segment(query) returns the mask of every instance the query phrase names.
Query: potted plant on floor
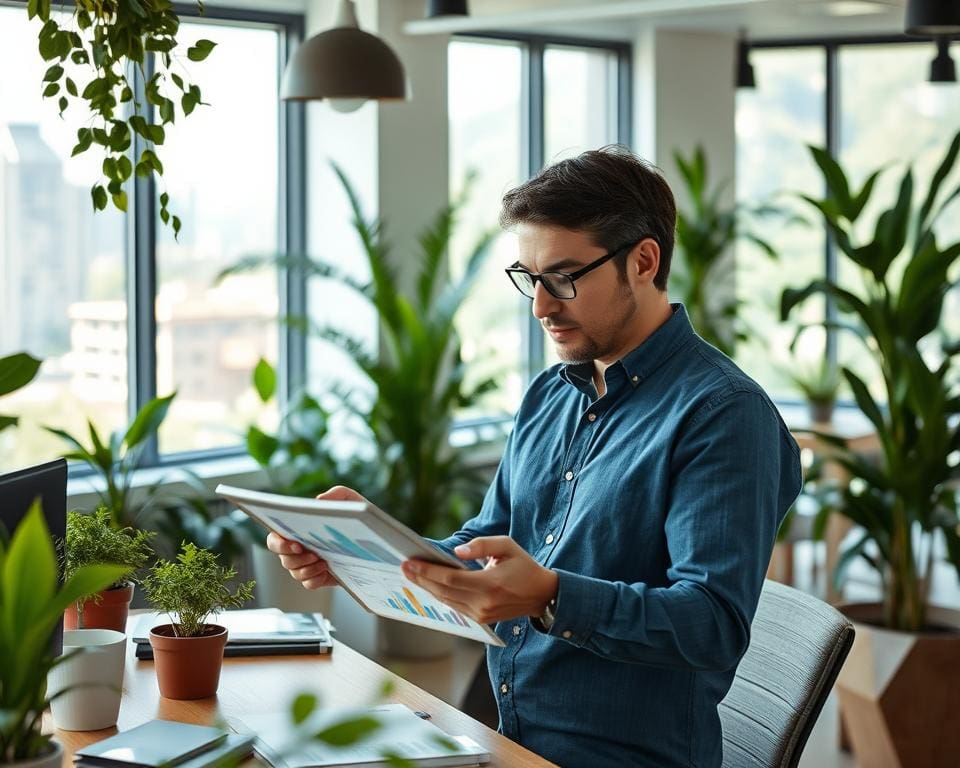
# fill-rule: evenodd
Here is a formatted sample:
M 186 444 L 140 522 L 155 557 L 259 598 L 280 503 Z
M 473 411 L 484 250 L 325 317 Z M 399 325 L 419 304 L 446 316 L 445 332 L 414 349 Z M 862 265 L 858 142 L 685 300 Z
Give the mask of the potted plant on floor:
M 366 343 L 336 328 L 311 326 L 304 318 L 287 318 L 343 350 L 370 383 L 369 390 L 341 391 L 342 406 L 353 414 L 362 459 L 348 468 L 345 484 L 353 486 L 384 510 L 424 536 L 447 536 L 466 518 L 478 510 L 489 482 L 486 471 L 469 464 L 465 449 L 450 444 L 450 435 L 456 411 L 474 405 L 498 384 L 494 377 L 481 375 L 470 380 L 455 325 L 456 316 L 485 262 L 493 233 L 484 234 L 474 246 L 459 279 L 450 278 L 448 253 L 462 198 L 441 210 L 418 239 L 419 250 L 409 263 L 416 265 L 415 278 L 408 289 L 385 239 L 381 220 L 367 220 L 356 194 L 342 170 L 333 165 L 351 205 L 354 225 L 372 277 L 369 283 L 360 283 L 331 264 L 300 257 L 249 258 L 223 274 L 262 267 L 266 262 L 284 267 L 306 278 L 313 276 L 337 280 L 373 306 L 380 322 L 379 355 Z M 449 636 L 385 619 L 380 625 L 385 652 L 405 656 L 436 656 L 453 650 Z
M 71 604 L 64 615 L 64 629 L 107 629 L 125 633 L 129 606 L 133 596 L 135 575 L 146 563 L 152 554 L 150 541 L 154 533 L 128 528 L 113 528 L 109 511 L 102 506 L 90 515 L 73 510 L 67 514 L 66 533 L 62 557 L 64 577 L 68 578 L 80 568 L 91 565 L 110 563 L 124 566 L 127 570 L 117 582 L 90 598 Z
M 162 696 L 174 699 L 195 699 L 213 696 L 217 691 L 227 633 L 224 627 L 206 622 L 211 615 L 226 609 L 240 607 L 252 598 L 254 581 L 229 586 L 236 576 L 234 568 L 220 566 L 214 553 L 185 542 L 175 560 L 164 560 L 156 563 L 141 582 L 147 601 L 157 611 L 169 615 L 171 623 L 153 627 L 149 636 L 153 648 L 158 685 Z
M 856 641 L 838 682 L 843 721 L 859 763 L 867 765 L 955 766 L 960 749 L 960 730 L 952 726 L 960 700 L 960 614 L 927 604 L 938 535 L 945 544 L 946 558 L 960 572 L 960 522 L 956 487 L 960 472 L 954 456 L 960 449 L 960 391 L 956 358 L 960 344 L 941 338 L 944 301 L 960 251 L 960 241 L 941 246 L 934 226 L 960 192 L 960 186 L 941 193 L 960 152 L 960 134 L 956 135 L 935 172 L 918 208 L 914 203 L 914 179 L 910 169 L 902 176 L 894 205 L 881 211 L 871 231 L 859 222 L 871 198 L 879 171 L 870 175 L 859 190 L 852 189 L 842 168 L 822 149 L 811 148 L 829 190 L 823 199 L 804 198 L 821 213 L 841 253 L 861 270 L 865 288 L 858 293 L 829 280 L 816 280 L 801 289 L 788 289 L 782 296 L 782 318 L 811 294 L 832 296 L 842 316 L 834 325 L 863 342 L 881 377 L 872 391 L 861 376 L 845 366 L 842 373 L 858 405 L 875 429 L 880 452 L 876 460 L 857 454 L 834 435 L 817 433 L 819 438 L 834 447 L 833 457 L 853 478 L 838 501 L 838 510 L 860 527 L 837 565 L 840 574 L 858 557 L 879 572 L 883 602 L 843 606 L 845 613 L 858 624 Z
M 47 674 L 65 657 L 53 657 L 53 640 L 56 627 L 67 606 L 86 596 L 104 589 L 122 577 L 126 567 L 111 565 L 91 565 L 78 568 L 58 587 L 58 569 L 54 545 L 38 503 L 35 504 L 14 532 L 8 548 L 6 544 L 6 531 L 0 526 L 0 631 L 0 764 L 25 768 L 60 768 L 64 750 L 41 727 L 43 713 L 48 704 L 46 693 Z

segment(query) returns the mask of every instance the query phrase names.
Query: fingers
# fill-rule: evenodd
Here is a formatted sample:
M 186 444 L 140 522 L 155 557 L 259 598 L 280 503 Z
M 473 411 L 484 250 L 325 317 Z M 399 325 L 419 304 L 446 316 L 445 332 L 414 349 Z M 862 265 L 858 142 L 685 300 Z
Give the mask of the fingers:
M 454 550 L 455 554 L 462 559 L 475 559 L 506 556 L 516 552 L 518 546 L 514 540 L 507 536 L 492 536 L 490 537 L 478 537 L 465 544 L 457 546 Z
M 478 577 L 481 572 L 461 570 L 457 568 L 429 563 L 421 560 L 412 559 L 404 561 L 401 565 L 402 572 L 407 578 L 416 583 L 420 583 L 425 580 L 438 584 L 460 589 L 469 588 L 474 579 Z
M 281 564 L 286 570 L 291 571 L 298 570 L 306 566 L 312 565 L 318 562 L 324 562 L 315 553 L 309 552 L 298 555 L 280 555 Z
M 337 585 L 337 583 L 329 571 L 328 564 L 323 560 L 317 560 L 317 561 L 296 569 L 290 570 L 291 576 L 302 584 L 306 589 L 316 589 L 322 587 Z
M 315 497 L 319 500 L 336 501 L 358 501 L 367 502 L 366 498 L 356 491 L 350 488 L 343 486 L 335 486 Z
M 266 540 L 267 548 L 270 552 L 277 554 L 284 555 L 300 554 L 304 552 L 302 545 L 297 542 L 285 538 L 276 533 L 271 531 L 268 535 Z

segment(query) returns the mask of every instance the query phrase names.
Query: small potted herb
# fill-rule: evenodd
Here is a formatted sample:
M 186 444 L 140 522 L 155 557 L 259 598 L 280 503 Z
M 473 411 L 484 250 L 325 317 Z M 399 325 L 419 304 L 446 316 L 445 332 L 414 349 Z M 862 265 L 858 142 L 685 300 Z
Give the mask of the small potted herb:
M 229 585 L 236 576 L 235 568 L 219 566 L 216 555 L 191 543 L 184 542 L 174 561 L 161 560 L 156 563 L 141 582 L 147 601 L 159 612 L 168 614 L 172 623 L 154 627 L 150 632 L 160 693 L 167 698 L 183 700 L 210 697 L 217 691 L 227 633 L 226 627 L 206 623 L 210 615 L 231 608 L 239 608 L 253 597 L 254 581 L 238 584 L 232 592 Z
M 803 394 L 809 405 L 810 420 L 814 423 L 826 424 L 831 421 L 836 400 L 841 384 L 841 378 L 837 367 L 830 364 L 828 360 L 824 360 L 818 364 L 806 367 L 799 367 L 788 372 L 788 376 L 796 388 Z
M 71 604 L 64 615 L 64 629 L 106 629 L 125 632 L 128 612 L 134 589 L 134 574 L 145 565 L 152 554 L 150 539 L 155 534 L 127 527 L 115 529 L 111 524 L 111 516 L 106 507 L 102 506 L 91 514 L 74 511 L 68 512 L 64 551 L 62 556 L 64 576 L 68 578 L 82 567 L 101 564 L 116 564 L 126 567 L 123 577 L 106 589 L 90 598 Z
M 37 501 L 12 535 L 8 546 L 5 528 L 0 523 L 0 615 L 2 619 L 0 635 L 0 766 L 13 766 L 17 768 L 59 768 L 64 761 L 62 745 L 51 740 L 52 734 L 42 727 L 43 713 L 49 703 L 47 692 L 47 673 L 67 658 L 53 656 L 53 639 L 58 622 L 66 607 L 83 596 L 95 593 L 122 577 L 123 567 L 111 565 L 91 565 L 80 567 L 63 579 L 62 586 L 57 584 L 57 562 L 53 541 Z

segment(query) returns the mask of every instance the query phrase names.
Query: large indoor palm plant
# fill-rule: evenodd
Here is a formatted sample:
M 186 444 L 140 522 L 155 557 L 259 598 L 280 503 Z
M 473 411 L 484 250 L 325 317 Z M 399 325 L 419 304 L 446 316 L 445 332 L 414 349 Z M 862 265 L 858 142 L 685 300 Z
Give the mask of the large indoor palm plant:
M 371 350 L 369 344 L 331 326 L 317 327 L 303 318 L 285 318 L 343 349 L 372 386 L 368 388 L 341 387 L 337 393 L 343 408 L 353 414 L 369 453 L 366 462 L 350 464 L 350 483 L 390 514 L 423 535 L 448 535 L 467 515 L 477 510 L 488 482 L 483 472 L 469 465 L 463 450 L 450 444 L 450 433 L 457 410 L 471 406 L 497 385 L 493 377 L 468 378 L 468 367 L 461 356 L 455 319 L 485 260 L 493 233 L 484 234 L 474 246 L 459 279 L 450 277 L 448 253 L 461 199 L 443 208 L 421 234 L 408 270 L 400 270 L 383 235 L 382 222 L 366 218 L 354 189 L 340 168 L 333 165 L 351 205 L 353 225 L 361 243 L 371 277 L 367 282 L 358 281 L 332 264 L 303 257 L 250 257 L 226 272 L 254 269 L 270 262 L 308 277 L 331 278 L 348 287 L 373 307 L 379 320 L 379 350 Z
M 774 208 L 764 207 L 749 210 L 741 204 L 727 205 L 723 199 L 727 189 L 724 183 L 713 186 L 709 184 L 707 159 L 703 147 L 698 145 L 689 158 L 675 151 L 674 160 L 683 182 L 687 204 L 678 206 L 676 236 L 676 256 L 670 278 L 670 293 L 684 304 L 694 328 L 700 336 L 729 356 L 733 356 L 737 342 L 748 338 L 739 311 L 741 303 L 735 293 L 732 248 L 738 239 L 749 240 L 770 258 L 776 258 L 776 253 L 771 245 L 748 229 L 745 223 L 749 215 L 762 215 L 772 212 Z
M 870 232 L 859 224 L 871 200 L 880 171 L 869 175 L 860 189 L 852 189 L 845 171 L 824 150 L 812 148 L 813 158 L 824 176 L 827 192 L 823 198 L 804 197 L 820 212 L 840 252 L 859 268 L 863 283 L 859 292 L 828 279 L 783 292 L 781 309 L 784 320 L 795 306 L 816 293 L 832 297 L 841 315 L 828 324 L 860 340 L 880 375 L 872 392 L 861 372 L 845 367 L 841 371 L 859 407 L 875 428 L 879 453 L 875 458 L 853 452 L 844 440 L 829 434 L 818 434 L 851 478 L 836 507 L 856 525 L 853 542 L 840 557 L 838 572 L 859 556 L 879 572 L 882 588 L 882 610 L 867 605 L 847 606 L 847 614 L 865 624 L 852 659 L 839 681 L 841 704 L 858 760 L 865 764 L 955 766 L 960 743 L 956 730 L 941 726 L 956 714 L 957 664 L 943 661 L 960 653 L 960 615 L 927 606 L 935 536 L 942 535 L 949 561 L 960 572 L 957 489 L 960 471 L 955 458 L 960 448 L 960 390 L 957 341 L 944 338 L 944 304 L 960 253 L 960 242 L 940 244 L 935 228 L 960 192 L 946 183 L 960 151 L 960 134 L 956 135 L 917 206 L 914 201 L 914 177 L 910 168 L 901 176 L 894 204 L 880 212 Z M 908 710 L 915 690 L 924 690 L 924 716 L 898 717 Z M 890 739 L 875 739 L 876 723 L 886 718 Z

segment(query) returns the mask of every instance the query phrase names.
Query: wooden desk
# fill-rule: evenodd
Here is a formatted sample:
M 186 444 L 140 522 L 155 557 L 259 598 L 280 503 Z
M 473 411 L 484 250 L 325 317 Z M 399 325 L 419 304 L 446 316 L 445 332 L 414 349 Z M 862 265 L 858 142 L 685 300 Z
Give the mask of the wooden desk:
M 554 765 L 467 716 L 439 699 L 397 676 L 336 640 L 332 653 L 323 655 L 232 658 L 224 659 L 218 695 L 208 699 L 192 701 L 176 701 L 159 697 L 153 661 L 139 661 L 135 658 L 133 642 L 128 640 L 123 696 L 117 728 L 91 732 L 55 731 L 65 750 L 64 766 L 70 766 L 74 750 L 152 719 L 164 719 L 200 724 L 210 724 L 228 717 L 258 712 L 287 711 L 294 696 L 301 691 L 319 693 L 323 705 L 352 706 L 373 703 L 385 680 L 392 680 L 396 688 L 387 701 L 402 703 L 413 709 L 430 713 L 435 724 L 451 735 L 467 735 L 491 752 L 490 766 L 505 768 L 537 768 Z

